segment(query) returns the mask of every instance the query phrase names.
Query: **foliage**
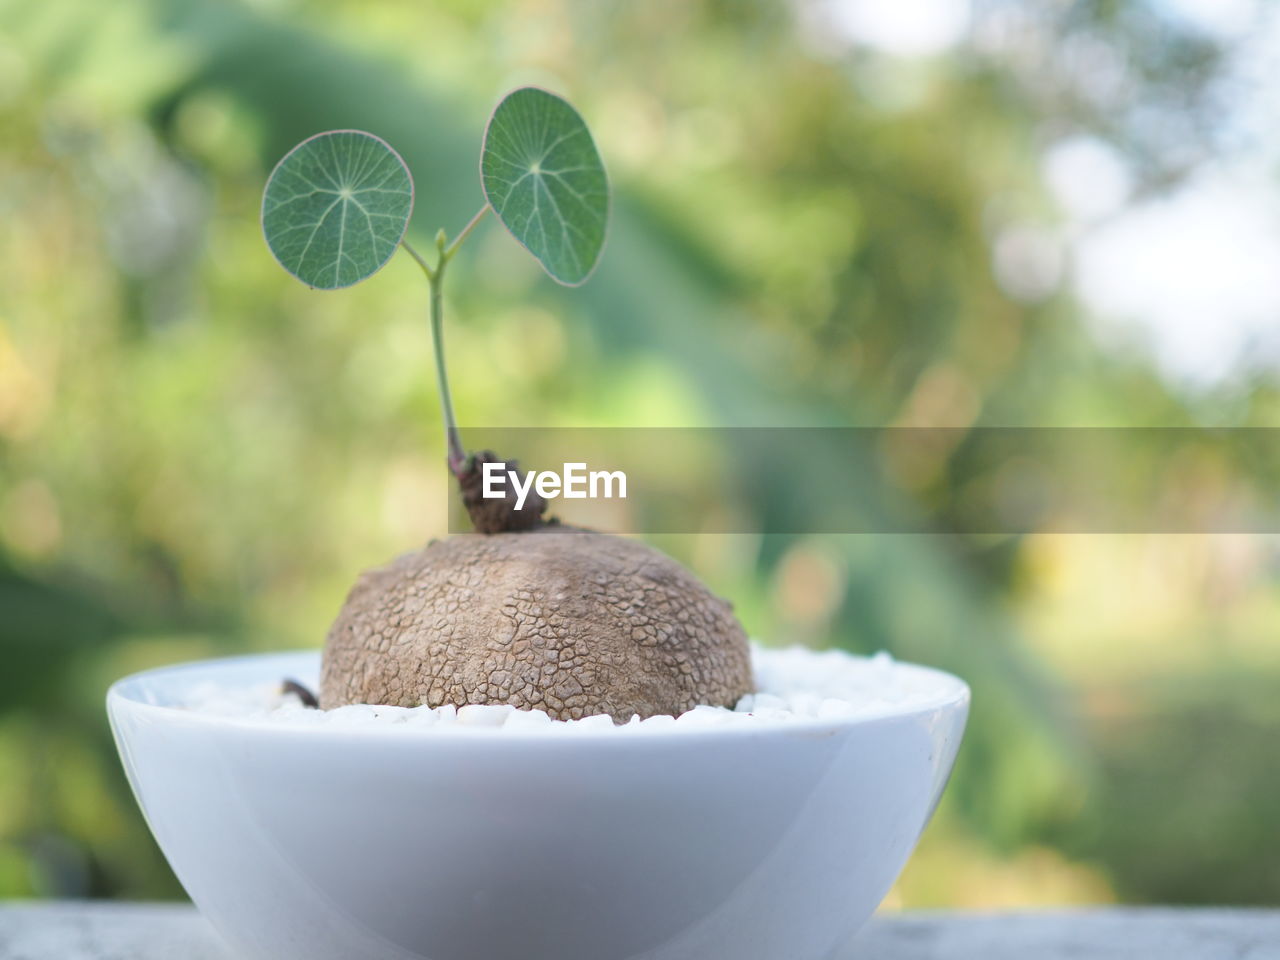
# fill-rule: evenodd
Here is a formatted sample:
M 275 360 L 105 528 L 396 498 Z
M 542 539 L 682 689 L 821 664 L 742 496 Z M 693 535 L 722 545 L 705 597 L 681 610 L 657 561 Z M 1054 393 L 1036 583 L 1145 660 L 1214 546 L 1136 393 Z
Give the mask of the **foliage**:
M 481 161 L 481 176 L 486 199 L 499 218 L 555 279 L 570 286 L 584 282 L 595 267 L 604 244 L 608 210 L 608 184 L 604 167 L 585 122 L 565 100 L 540 89 L 524 88 L 508 94 L 493 112 L 485 133 Z
M 601 161 L 585 122 L 566 101 L 546 91 L 525 87 L 508 94 L 496 108 L 487 125 L 480 165 L 487 202 L 451 242 L 442 227 L 437 233 L 434 266 L 403 238 L 413 207 L 413 178 L 396 152 L 380 138 L 358 130 L 331 131 L 308 138 L 284 156 L 271 174 L 264 192 L 262 222 L 267 243 L 284 269 L 314 288 L 335 289 L 355 284 L 378 272 L 400 245 L 418 264 L 429 284 L 432 341 L 450 470 L 460 476 L 468 462 L 457 425 L 445 360 L 443 285 L 447 265 L 490 208 L 557 282 L 572 286 L 584 282 L 598 261 L 604 242 L 608 208 L 608 184 Z
M 309 138 L 283 157 L 269 179 L 264 194 L 262 217 L 264 233 L 273 254 L 286 270 L 313 288 L 334 289 L 358 283 L 382 268 L 398 248 L 407 229 L 413 203 L 413 184 L 409 172 L 393 149 L 378 138 L 360 131 L 334 131 Z

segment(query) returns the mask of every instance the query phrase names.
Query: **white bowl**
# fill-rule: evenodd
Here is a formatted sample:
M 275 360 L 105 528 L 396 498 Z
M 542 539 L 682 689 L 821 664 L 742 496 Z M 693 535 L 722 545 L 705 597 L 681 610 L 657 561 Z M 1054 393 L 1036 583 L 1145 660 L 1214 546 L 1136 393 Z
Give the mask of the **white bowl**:
M 253 656 L 152 670 L 117 682 L 107 694 L 110 719 L 127 774 L 154 835 L 192 900 L 241 957 L 278 960 L 818 960 L 846 941 L 873 912 L 906 861 L 943 791 L 968 713 L 969 688 L 951 675 L 903 664 L 930 694 L 874 715 L 685 729 L 506 735 L 498 729 L 302 726 L 198 713 L 175 706 L 201 684 L 255 685 L 289 676 L 312 681 L 319 670 L 317 653 Z

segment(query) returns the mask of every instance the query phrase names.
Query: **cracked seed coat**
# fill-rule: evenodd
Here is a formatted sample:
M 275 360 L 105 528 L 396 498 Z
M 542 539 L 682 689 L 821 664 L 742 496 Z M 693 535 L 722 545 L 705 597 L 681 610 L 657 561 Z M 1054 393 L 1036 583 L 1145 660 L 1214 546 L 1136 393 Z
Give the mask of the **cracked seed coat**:
M 508 704 L 568 720 L 605 712 L 621 723 L 633 716 L 677 715 L 699 704 L 731 706 L 753 689 L 748 641 L 729 604 L 717 597 L 674 560 L 640 542 L 612 535 L 552 528 L 540 532 L 457 535 L 361 575 L 329 633 L 323 657 L 320 698 L 323 709 L 355 703 L 399 705 Z

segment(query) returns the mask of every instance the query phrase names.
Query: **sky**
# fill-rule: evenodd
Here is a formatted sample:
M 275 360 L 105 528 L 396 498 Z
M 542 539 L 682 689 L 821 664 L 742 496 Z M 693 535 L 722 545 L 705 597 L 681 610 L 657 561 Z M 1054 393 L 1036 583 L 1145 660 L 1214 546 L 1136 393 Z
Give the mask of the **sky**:
M 1094 333 L 1105 347 L 1148 350 L 1170 383 L 1192 392 L 1215 388 L 1247 370 L 1280 371 L 1280 115 L 1280 6 L 1252 0 L 1147 0 L 1171 21 L 1219 41 L 1230 51 L 1226 73 L 1233 92 L 1222 118 L 1219 144 L 1185 181 L 1164 194 L 1134 198 L 1132 175 L 1121 152 L 1088 134 L 1067 134 L 1045 145 L 1041 166 L 1044 183 L 1063 215 L 1051 230 L 1031 225 L 1004 230 L 993 237 L 993 270 L 1011 296 L 1028 301 L 1050 295 L 1066 282 L 1084 307 Z M 973 37 L 977 7 L 971 0 L 816 0 L 825 23 L 846 42 L 902 59 L 926 58 L 945 53 Z

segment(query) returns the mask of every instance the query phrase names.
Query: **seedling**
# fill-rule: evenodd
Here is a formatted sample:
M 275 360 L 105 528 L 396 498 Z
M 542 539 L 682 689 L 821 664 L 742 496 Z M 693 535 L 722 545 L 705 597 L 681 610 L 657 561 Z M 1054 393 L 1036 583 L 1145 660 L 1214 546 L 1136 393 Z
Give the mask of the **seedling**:
M 450 470 L 461 479 L 467 474 L 468 459 L 461 442 L 448 381 L 444 347 L 443 285 L 448 264 L 490 209 L 556 282 L 569 286 L 582 285 L 594 270 L 604 246 L 609 208 L 608 178 L 587 124 L 567 100 L 541 89 L 526 86 L 509 93 L 494 110 L 485 132 L 479 163 L 485 203 L 452 241 L 442 228 L 436 233 L 434 264 L 405 239 L 414 203 L 413 177 L 399 154 L 379 136 L 356 130 L 329 131 L 305 140 L 284 156 L 270 176 L 263 196 L 262 225 L 269 248 L 284 269 L 312 288 L 332 290 L 354 285 L 377 273 L 401 247 L 419 265 L 430 287 L 430 319 Z
M 451 537 L 361 576 L 325 640 L 319 704 L 326 708 L 352 703 L 419 705 L 506 703 L 567 719 L 605 712 L 617 719 L 681 712 L 703 703 L 731 706 L 752 687 L 748 642 L 730 607 L 671 559 L 636 541 L 543 521 L 545 486 L 487 450 L 468 456 L 458 431 L 445 364 L 442 291 L 448 265 L 490 209 L 554 280 L 570 287 L 586 282 L 601 256 L 608 221 L 609 193 L 606 172 L 586 123 L 567 101 L 542 89 L 520 88 L 500 101 L 486 128 L 479 164 L 485 203 L 454 239 L 438 230 L 432 258 L 419 253 L 405 238 L 414 200 L 412 175 L 392 146 L 370 133 L 345 129 L 316 135 L 295 147 L 278 163 L 265 188 L 262 218 L 267 244 L 284 269 L 314 288 L 330 290 L 353 285 L 373 275 L 401 248 L 420 266 L 430 289 L 430 320 L 450 471 L 458 478 L 464 503 L 479 534 Z

